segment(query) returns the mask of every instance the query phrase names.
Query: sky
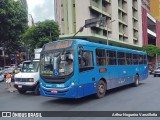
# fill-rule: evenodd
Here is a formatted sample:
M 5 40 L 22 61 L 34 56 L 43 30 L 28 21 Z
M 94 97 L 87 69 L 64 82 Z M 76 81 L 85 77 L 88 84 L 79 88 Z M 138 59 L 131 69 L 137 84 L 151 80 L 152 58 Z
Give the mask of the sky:
M 54 0 L 27 0 L 28 8 L 28 14 L 31 14 L 33 18 L 35 23 L 39 21 L 43 21 L 47 19 L 52 19 L 53 21 L 54 17 Z

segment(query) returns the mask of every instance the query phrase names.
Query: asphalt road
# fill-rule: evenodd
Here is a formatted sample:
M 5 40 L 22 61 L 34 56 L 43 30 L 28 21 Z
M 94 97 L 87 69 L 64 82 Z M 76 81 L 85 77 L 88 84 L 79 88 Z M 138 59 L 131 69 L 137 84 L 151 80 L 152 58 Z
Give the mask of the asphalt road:
M 22 95 L 17 92 L 15 92 L 11 93 L 5 90 L 3 81 L 0 84 L 0 111 L 160 111 L 160 78 L 155 78 L 152 76 L 148 76 L 150 77 L 146 80 L 141 82 L 141 83 L 138 87 L 126 86 L 118 88 L 108 91 L 106 96 L 105 97 L 101 99 L 97 99 L 93 96 L 91 96 L 79 99 L 62 99 L 54 98 L 39 96 L 35 96 L 33 93 L 29 92 L 23 95 Z M 75 120 L 75 118 L 62 118 L 68 120 L 73 119 Z M 115 120 L 115 118 L 107 118 L 107 120 L 111 119 Z M 121 120 L 124 118 L 120 118 L 117 120 Z M 149 118 L 145 118 L 145 120 L 151 119 Z M 80 118 L 76 118 L 76 119 L 81 120 Z M 105 119 L 106 120 L 106 118 L 102 118 L 100 119 Z M 60 118 L 56 118 L 56 119 L 62 119 Z M 158 118 L 154 118 L 152 120 L 156 119 Z M 86 118 L 84 119 L 88 119 L 90 118 Z M 96 119 L 98 118 L 94 118 L 92 119 Z M 50 119 L 52 118 L 47 118 Z M 142 119 L 141 117 L 140 120 Z

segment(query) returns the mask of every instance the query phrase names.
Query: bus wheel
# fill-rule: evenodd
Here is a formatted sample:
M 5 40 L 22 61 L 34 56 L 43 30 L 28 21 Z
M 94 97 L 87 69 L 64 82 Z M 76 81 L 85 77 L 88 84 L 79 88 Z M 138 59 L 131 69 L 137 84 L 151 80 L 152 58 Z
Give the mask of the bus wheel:
M 18 92 L 21 94 L 23 94 L 27 91 L 23 90 L 19 90 L 18 88 Z
M 101 98 L 105 96 L 106 90 L 106 83 L 104 81 L 100 80 L 98 84 L 98 86 L 96 96 L 97 98 Z
M 34 91 L 35 95 L 40 95 L 40 85 L 38 84 L 35 89 Z
M 135 79 L 134 85 L 136 88 L 139 84 L 139 76 L 137 75 L 136 74 Z

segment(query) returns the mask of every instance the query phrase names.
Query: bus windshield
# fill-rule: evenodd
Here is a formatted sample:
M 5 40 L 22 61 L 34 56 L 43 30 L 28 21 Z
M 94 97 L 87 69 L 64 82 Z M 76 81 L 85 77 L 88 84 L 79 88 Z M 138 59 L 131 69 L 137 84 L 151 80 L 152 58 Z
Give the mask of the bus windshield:
M 25 62 L 23 63 L 22 72 L 30 73 L 31 72 L 38 72 L 39 61 L 35 61 L 31 62 Z
M 41 65 L 40 67 L 41 75 L 49 76 L 47 75 L 56 77 L 58 76 L 62 76 L 71 75 L 69 74 L 73 73 L 73 60 L 74 62 L 73 54 L 73 50 L 69 50 L 65 51 L 66 50 L 57 51 L 57 50 L 50 53 L 46 53 L 41 55 Z

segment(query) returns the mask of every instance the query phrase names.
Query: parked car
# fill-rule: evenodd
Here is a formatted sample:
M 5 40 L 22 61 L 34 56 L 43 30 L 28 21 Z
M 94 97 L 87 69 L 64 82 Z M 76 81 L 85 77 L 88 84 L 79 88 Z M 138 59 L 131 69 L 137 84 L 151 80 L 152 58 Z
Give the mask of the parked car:
M 16 68 L 16 64 L 11 64 L 10 67 L 12 68 Z
M 13 73 L 14 72 L 14 68 L 9 68 L 5 71 L 8 73 Z
M 154 77 L 159 77 L 160 75 L 160 67 L 159 67 L 155 69 L 153 73 L 154 75 Z
M 4 75 L 1 71 L 0 73 L 0 82 L 3 81 L 4 81 Z
M 0 68 L 0 72 L 3 72 L 3 68 L 1 66 Z
M 7 72 L 7 70 L 11 67 L 9 66 L 5 66 L 3 72 L 5 75 Z
M 150 68 L 149 73 L 151 76 L 154 72 L 154 70 L 152 69 L 151 70 Z

